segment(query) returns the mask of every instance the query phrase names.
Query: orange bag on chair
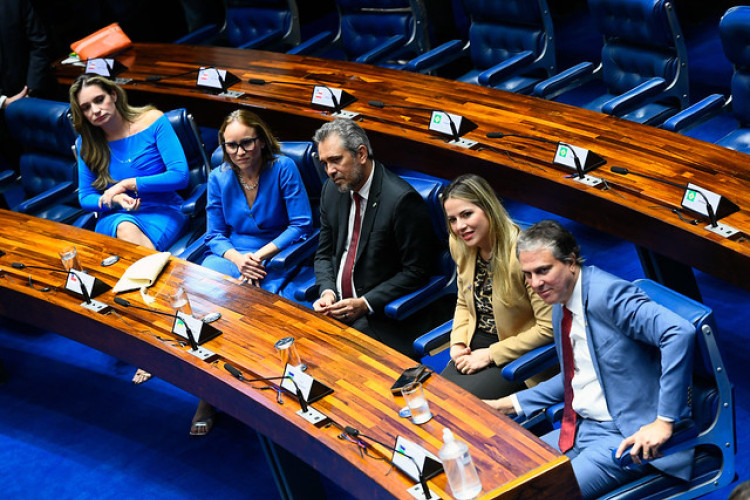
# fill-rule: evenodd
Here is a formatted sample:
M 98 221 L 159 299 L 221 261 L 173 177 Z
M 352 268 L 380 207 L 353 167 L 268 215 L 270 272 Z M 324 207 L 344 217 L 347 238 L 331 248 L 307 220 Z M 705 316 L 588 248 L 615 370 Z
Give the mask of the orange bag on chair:
M 113 23 L 108 26 L 99 30 L 80 40 L 71 44 L 71 49 L 78 55 L 81 60 L 87 60 L 102 57 L 130 47 L 133 44 L 121 28 L 118 23 Z

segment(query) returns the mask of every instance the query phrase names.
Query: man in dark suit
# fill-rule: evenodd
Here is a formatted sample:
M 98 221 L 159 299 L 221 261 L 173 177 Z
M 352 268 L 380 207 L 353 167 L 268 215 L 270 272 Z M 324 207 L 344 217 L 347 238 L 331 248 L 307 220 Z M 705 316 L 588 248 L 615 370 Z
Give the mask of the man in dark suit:
M 675 477 L 686 479 L 691 475 L 693 450 L 684 451 L 660 459 L 659 449 L 672 435 L 674 422 L 688 416 L 687 396 L 691 378 L 695 328 L 688 321 L 651 300 L 636 286 L 592 266 L 583 266 L 579 248 L 572 234 L 555 221 L 547 220 L 536 224 L 520 235 L 517 245 L 517 255 L 527 281 L 545 302 L 553 305 L 552 319 L 555 343 L 561 368 L 559 375 L 530 389 L 487 403 L 503 412 L 529 415 L 564 400 L 565 408 L 560 429 L 541 438 L 553 447 L 557 447 L 569 457 L 584 498 L 598 497 L 621 484 L 646 474 L 649 466 L 641 461 L 653 461 L 651 465 Z M 612 452 L 616 449 L 618 458 L 629 446 L 636 466 L 624 469 L 612 461 Z
M 420 195 L 406 182 L 373 160 L 371 146 L 365 132 L 352 120 L 338 119 L 324 125 L 315 134 L 319 156 L 329 178 L 323 188 L 321 198 L 321 233 L 314 266 L 320 298 L 313 303 L 314 310 L 335 318 L 407 355 L 412 355 L 411 344 L 417 333 L 397 324 L 384 315 L 384 307 L 393 300 L 417 289 L 426 283 L 436 263 L 438 243 L 433 231 L 427 208 Z

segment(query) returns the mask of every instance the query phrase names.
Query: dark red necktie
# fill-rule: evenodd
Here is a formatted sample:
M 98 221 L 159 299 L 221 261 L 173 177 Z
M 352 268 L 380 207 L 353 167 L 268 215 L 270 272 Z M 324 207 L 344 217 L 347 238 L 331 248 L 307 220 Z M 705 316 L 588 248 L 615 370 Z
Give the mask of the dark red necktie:
M 357 192 L 353 192 L 353 196 L 355 204 L 355 211 L 354 222 L 348 251 L 342 274 L 341 283 L 341 294 L 343 299 L 353 297 L 352 282 L 352 275 L 360 234 L 361 222 L 360 205 L 362 198 Z
M 563 356 L 564 374 L 564 407 L 560 430 L 559 441 L 559 447 L 561 452 L 565 452 L 572 448 L 575 440 L 576 424 L 577 415 L 572 406 L 573 398 L 572 380 L 574 373 L 574 360 L 572 344 L 570 337 L 572 318 L 572 313 L 563 305 L 563 316 L 561 324 L 561 339 Z

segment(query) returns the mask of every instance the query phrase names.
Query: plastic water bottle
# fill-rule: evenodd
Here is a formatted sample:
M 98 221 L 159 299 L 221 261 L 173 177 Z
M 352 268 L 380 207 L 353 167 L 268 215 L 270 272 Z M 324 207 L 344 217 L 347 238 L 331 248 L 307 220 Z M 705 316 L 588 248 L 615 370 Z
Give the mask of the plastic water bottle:
M 443 433 L 444 444 L 439 451 L 439 456 L 442 462 L 453 496 L 458 500 L 466 500 L 474 498 L 482 491 L 482 486 L 471 457 L 466 443 L 456 440 L 451 432 L 448 428 L 444 428 Z

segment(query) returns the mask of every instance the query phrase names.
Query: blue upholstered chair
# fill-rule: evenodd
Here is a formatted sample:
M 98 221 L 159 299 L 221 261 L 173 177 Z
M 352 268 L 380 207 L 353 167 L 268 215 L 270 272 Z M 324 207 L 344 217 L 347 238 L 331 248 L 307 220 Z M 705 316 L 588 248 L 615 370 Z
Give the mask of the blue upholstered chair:
M 666 455 L 687 449 L 696 449 L 692 479 L 686 483 L 654 469 L 645 477 L 624 485 L 602 497 L 609 500 L 656 498 L 696 498 L 723 487 L 734 481 L 736 444 L 735 437 L 734 394 L 718 346 L 716 325 L 712 310 L 704 305 L 651 280 L 644 279 L 633 282 L 653 300 L 676 313 L 691 322 L 696 327 L 696 341 L 693 366 L 693 378 L 688 400 L 691 410 L 691 418 L 677 423 L 674 435 L 660 450 Z M 502 376 L 510 380 L 522 381 L 556 363 L 557 359 L 554 345 L 539 348 L 506 365 Z M 545 418 L 556 422 L 562 416 L 562 404 L 548 409 Z M 628 456 L 627 450 L 620 462 L 624 466 L 628 466 Z M 531 418 L 530 423 L 536 424 L 539 418 Z
M 297 45 L 300 41 L 300 28 L 298 10 L 295 0 L 230 0 L 226 7 L 226 17 L 224 26 L 211 25 L 205 26 L 177 40 L 176 43 L 187 44 L 218 44 L 241 48 L 272 50 L 277 50 Z
M 352 61 L 377 65 L 399 67 L 402 63 L 392 62 L 399 59 L 407 60 L 428 50 L 427 19 L 423 0 L 336 0 L 339 16 L 339 27 L 337 33 L 326 31 L 314 36 L 287 52 L 291 54 L 325 55 L 329 57 L 341 58 Z
M 424 73 L 431 72 L 465 55 L 469 55 L 474 69 L 462 76 L 458 80 L 513 92 L 530 93 L 535 85 L 556 72 L 553 26 L 546 0 L 507 0 L 503 1 L 475 0 L 463 0 L 463 8 L 470 18 L 469 41 L 452 40 L 408 62 L 402 69 Z
M 728 100 L 719 94 L 711 95 L 669 119 L 663 124 L 663 128 L 713 143 L 745 153 L 750 153 L 750 50 L 750 6 L 736 6 L 726 11 L 719 24 L 719 31 L 725 55 L 735 67 L 731 82 L 731 96 Z
M 15 172 L 11 170 L 0 172 L 0 203 L 13 210 L 64 223 L 72 222 L 83 213 L 77 201 L 77 172 L 72 147 L 76 137 L 70 118 L 70 107 L 68 103 L 57 102 L 34 98 L 25 98 L 10 104 L 5 111 L 8 127 L 16 141 L 23 147 L 23 153 L 20 159 L 20 179 L 16 178 Z
M 325 178 L 317 160 L 316 148 L 312 142 L 299 141 L 281 142 L 281 153 L 294 161 L 299 170 L 306 188 L 313 212 L 314 231 L 307 239 L 295 243 L 277 254 L 265 264 L 269 269 L 283 271 L 292 279 L 303 265 L 311 266 L 314 253 L 317 248 L 319 232 L 319 203 L 322 186 Z M 207 249 L 202 236 L 193 241 L 191 245 L 177 255 L 182 258 L 200 264 L 205 256 Z M 211 164 L 214 169 L 223 163 L 223 150 L 219 146 L 211 156 Z M 283 289 L 278 292 L 284 295 Z
M 532 95 L 579 106 L 645 124 L 658 125 L 685 107 L 689 101 L 687 63 L 687 54 L 683 37 L 673 5 L 669 0 L 589 0 L 589 9 L 594 22 L 604 38 L 600 64 L 596 66 L 589 62 L 579 64 L 536 85 Z M 580 92 L 580 87 L 595 80 L 600 82 L 592 91 Z M 567 91 L 579 88 L 577 93 Z
M 422 197 L 427 205 L 436 235 L 445 248 L 440 254 L 438 268 L 436 272 L 425 285 L 416 291 L 399 298 L 386 305 L 384 311 L 386 316 L 398 320 L 404 319 L 444 296 L 456 293 L 456 274 L 455 265 L 447 248 L 447 230 L 444 220 L 440 198 L 440 194 L 448 182 L 442 179 L 410 170 L 398 168 L 391 169 L 409 183 Z M 287 296 L 299 303 L 310 306 L 318 296 L 313 267 L 309 266 L 301 270 Z

